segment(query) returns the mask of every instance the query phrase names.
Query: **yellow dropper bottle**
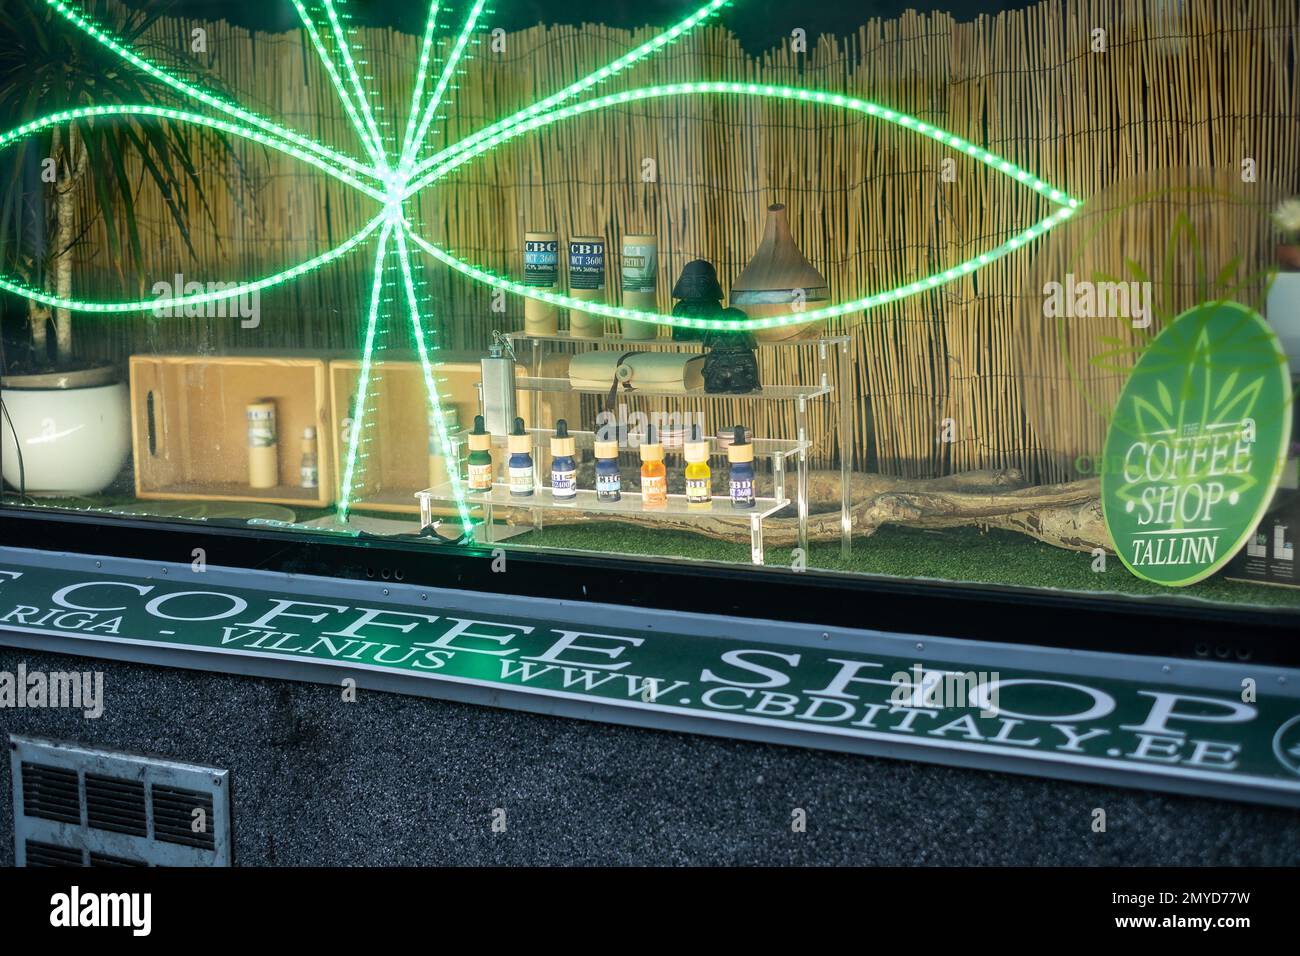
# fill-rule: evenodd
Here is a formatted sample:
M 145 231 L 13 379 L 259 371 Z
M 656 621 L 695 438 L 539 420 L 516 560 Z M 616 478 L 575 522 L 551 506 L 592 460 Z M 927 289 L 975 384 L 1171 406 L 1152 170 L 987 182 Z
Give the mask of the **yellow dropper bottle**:
M 691 440 L 684 444 L 684 456 L 687 463 L 684 473 L 688 507 L 703 509 L 711 507 L 712 497 L 712 478 L 711 469 L 708 462 L 710 445 L 707 439 L 701 440 L 700 425 L 692 425 Z

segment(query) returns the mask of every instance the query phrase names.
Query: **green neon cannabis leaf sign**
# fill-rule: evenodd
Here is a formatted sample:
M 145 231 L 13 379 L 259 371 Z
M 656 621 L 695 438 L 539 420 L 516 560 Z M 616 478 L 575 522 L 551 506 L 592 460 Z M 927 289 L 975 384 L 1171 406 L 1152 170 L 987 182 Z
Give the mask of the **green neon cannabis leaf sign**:
M 336 247 L 280 272 L 215 291 L 137 301 L 97 302 L 57 297 L 9 277 L 0 277 L 0 288 L 48 306 L 90 313 L 128 313 L 191 306 L 241 296 L 289 282 L 341 258 L 374 239 L 374 279 L 369 303 L 362 363 L 338 513 L 347 517 L 358 460 L 357 444 L 369 390 L 376 329 L 386 302 L 382 294 L 387 257 L 395 254 L 402 272 L 405 299 L 440 444 L 445 453 L 451 448 L 430 355 L 436 348 L 420 310 L 412 265 L 411 246 L 476 281 L 510 293 L 593 314 L 673 326 L 734 330 L 802 324 L 869 310 L 931 289 L 973 272 L 1032 241 L 1072 215 L 1080 203 L 1048 183 L 987 150 L 910 115 L 847 95 L 784 86 L 730 82 L 688 82 L 646 87 L 579 101 L 583 94 L 689 33 L 730 2 L 712 0 L 673 26 L 569 86 L 438 151 L 423 157 L 428 134 L 484 9 L 485 0 L 474 0 L 431 85 L 439 4 L 434 0 L 426 22 L 401 148 L 389 151 L 377 124 L 370 96 L 352 55 L 352 42 L 334 0 L 317 0 L 310 11 L 302 0 L 290 0 L 358 138 L 363 158 L 346 155 L 167 72 L 124 45 L 64 0 L 45 0 L 59 14 L 128 63 L 205 111 L 126 105 L 88 106 L 38 118 L 0 136 L 1 148 L 49 128 L 74 121 L 152 118 L 193 124 L 258 143 L 309 164 L 372 200 L 375 214 L 362 229 Z M 467 262 L 417 234 L 405 212 L 407 202 L 457 169 L 501 145 L 540 128 L 603 109 L 645 101 L 686 96 L 721 96 L 800 102 L 854 112 L 908 129 L 984 164 L 1035 191 L 1055 207 L 1051 214 L 995 247 L 934 275 L 837 305 L 754 320 L 686 318 L 579 300 L 524 284 Z M 457 472 L 449 470 L 463 523 L 471 524 Z
M 1135 575 L 1157 583 L 1179 587 L 1204 579 L 1227 563 L 1246 541 L 1267 510 L 1283 468 L 1291 431 L 1291 398 L 1287 359 L 1271 329 L 1260 316 L 1239 303 L 1214 301 L 1182 313 L 1154 341 L 1138 361 L 1119 398 L 1107 436 L 1102 477 L 1102 503 L 1106 523 L 1120 559 Z

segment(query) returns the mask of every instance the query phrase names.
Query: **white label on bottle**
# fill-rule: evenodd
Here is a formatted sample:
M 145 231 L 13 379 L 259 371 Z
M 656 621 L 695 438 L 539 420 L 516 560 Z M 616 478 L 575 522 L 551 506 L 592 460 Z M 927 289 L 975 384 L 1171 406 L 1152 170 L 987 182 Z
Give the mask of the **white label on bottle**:
M 525 285 L 549 288 L 555 285 L 558 274 L 558 242 L 553 240 L 543 241 L 531 240 L 525 242 L 524 265 Z
M 269 407 L 256 407 L 247 410 L 248 443 L 250 448 L 271 447 L 276 444 L 276 420 L 274 408 Z
M 531 467 L 509 467 L 509 482 L 511 495 L 531 495 L 534 491 L 534 471 Z
M 317 488 L 319 479 L 317 466 L 303 464 L 300 469 L 301 481 L 301 487 L 306 488 Z
M 686 490 L 688 502 L 697 504 L 711 502 L 711 483 L 709 479 L 699 478 L 692 478 L 686 480 Z
M 611 501 L 619 500 L 621 493 L 621 475 L 608 475 L 604 476 L 598 475 L 596 481 L 596 487 L 598 500 Z
M 552 470 L 552 487 L 553 497 L 559 499 L 571 499 L 576 497 L 577 488 L 576 483 L 576 470 Z
M 642 484 L 643 502 L 661 504 L 666 502 L 667 490 L 666 477 L 642 477 Z
M 468 479 L 469 488 L 474 491 L 486 491 L 491 489 L 493 476 L 491 464 L 469 464 Z
M 739 480 L 733 479 L 730 482 L 730 496 L 733 502 L 748 504 L 753 504 L 754 500 L 754 489 L 752 479 Z

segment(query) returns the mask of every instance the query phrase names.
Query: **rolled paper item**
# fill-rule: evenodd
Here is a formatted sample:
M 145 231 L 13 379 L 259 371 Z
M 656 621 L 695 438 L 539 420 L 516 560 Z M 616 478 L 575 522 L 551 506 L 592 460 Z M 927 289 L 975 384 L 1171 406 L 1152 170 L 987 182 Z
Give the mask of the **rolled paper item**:
M 621 319 L 620 324 L 621 334 L 624 339 L 635 341 L 651 340 L 657 337 L 658 333 L 656 323 L 632 319 Z M 624 307 L 653 313 L 657 308 L 657 301 L 654 293 L 635 292 L 629 293 L 625 291 L 622 303 Z
M 570 297 L 582 301 L 603 302 L 605 297 L 606 246 L 604 237 L 574 237 L 569 240 L 568 251 Z M 582 337 L 604 337 L 604 317 L 570 309 L 570 335 Z
M 308 426 L 304 431 L 299 445 L 301 454 L 299 487 L 314 489 L 319 487 L 319 458 L 317 436 L 315 426 Z
M 559 242 L 557 233 L 543 231 L 525 233 L 524 268 L 524 284 L 531 287 L 554 290 L 558 287 L 558 258 Z M 525 333 L 532 335 L 555 335 L 558 331 L 558 307 L 542 301 L 525 298 Z
M 622 284 L 622 305 L 627 308 L 653 312 L 657 311 L 656 283 L 657 279 L 657 237 L 650 235 L 627 235 L 623 237 L 621 262 Z M 658 331 L 656 324 L 639 320 L 623 319 L 620 323 L 623 338 L 634 340 L 647 340 L 657 337 Z
M 789 228 L 786 207 L 780 203 L 769 206 L 763 238 L 756 253 L 731 288 L 730 305 L 739 308 L 752 320 L 814 310 L 829 300 L 828 282 L 807 260 L 794 242 Z M 753 334 L 760 341 L 771 342 L 818 335 L 823 327 L 822 322 L 786 325 L 754 330 Z
M 274 401 L 267 399 L 251 403 L 247 406 L 249 466 L 249 486 L 258 489 L 273 488 L 279 484 L 278 465 L 278 444 L 276 424 L 276 407 Z
M 603 316 L 571 310 L 570 315 L 570 334 L 575 337 L 594 338 L 604 338 L 604 320 Z M 582 298 L 591 301 L 588 297 L 580 297 L 577 289 L 571 293 L 574 298 Z
M 615 383 L 633 387 L 684 391 L 702 388 L 704 356 L 695 354 L 664 352 L 646 352 L 595 351 L 573 356 L 568 367 L 571 386 L 584 388 L 608 388 Z

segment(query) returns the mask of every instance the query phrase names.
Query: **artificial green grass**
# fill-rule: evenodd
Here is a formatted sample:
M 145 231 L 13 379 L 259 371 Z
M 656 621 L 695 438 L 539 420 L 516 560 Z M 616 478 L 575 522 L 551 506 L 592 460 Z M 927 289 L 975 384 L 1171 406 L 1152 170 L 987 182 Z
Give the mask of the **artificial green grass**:
M 869 537 L 855 537 L 851 556 L 842 558 L 839 542 L 810 545 L 806 563 L 808 569 L 969 583 L 1057 589 L 1079 592 L 1139 595 L 1300 609 L 1300 589 L 1233 581 L 1217 576 L 1187 588 L 1171 589 L 1134 577 L 1114 555 L 1107 555 L 1105 572 L 1092 571 L 1094 557 L 1088 553 L 1066 551 L 1011 532 L 962 528 L 933 531 L 885 526 Z M 510 544 L 570 550 L 659 556 L 734 563 L 749 563 L 749 545 L 718 542 L 684 532 L 640 529 L 618 524 L 553 527 L 510 539 Z M 792 567 L 792 548 L 767 548 L 765 557 L 768 567 Z
M 842 558 L 839 542 L 810 545 L 805 570 L 843 572 L 902 578 L 1060 590 L 1087 593 L 1145 596 L 1177 600 L 1200 600 L 1231 605 L 1253 605 L 1300 610 L 1300 589 L 1233 581 L 1217 576 L 1186 588 L 1170 589 L 1134 577 L 1114 555 L 1107 555 L 1105 572 L 1094 572 L 1092 554 L 1063 550 L 1015 533 L 962 528 L 937 531 L 884 527 L 869 537 L 855 537 L 851 556 Z M 509 545 L 586 552 L 641 555 L 749 565 L 749 544 L 720 542 L 690 533 L 609 523 L 547 528 L 509 538 Z M 98 496 L 84 499 L 42 499 L 43 505 L 88 510 L 138 503 L 133 497 Z M 768 567 L 793 567 L 792 548 L 768 548 L 765 555 Z M 299 522 L 330 513 L 325 509 L 295 509 Z

